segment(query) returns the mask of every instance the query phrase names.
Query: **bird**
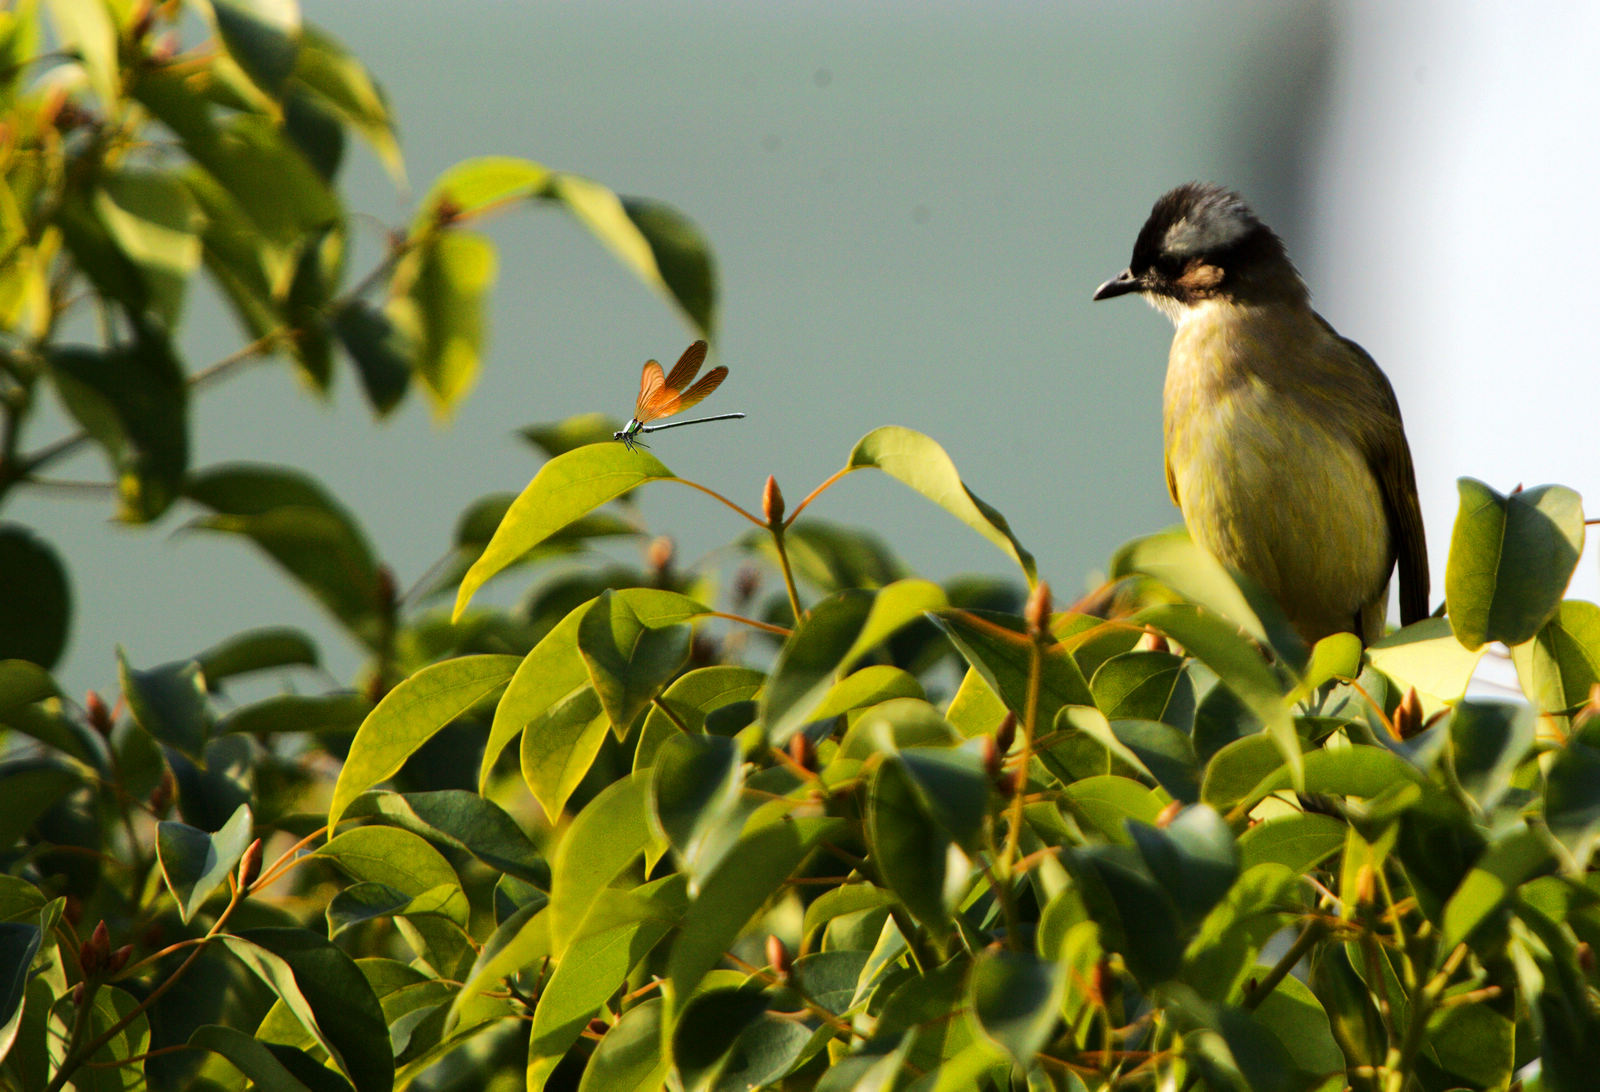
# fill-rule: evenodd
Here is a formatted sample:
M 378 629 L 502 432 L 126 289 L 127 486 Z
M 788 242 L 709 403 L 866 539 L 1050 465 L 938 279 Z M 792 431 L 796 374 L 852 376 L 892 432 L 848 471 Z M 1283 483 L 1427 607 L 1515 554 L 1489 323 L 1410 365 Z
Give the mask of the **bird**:
M 1253 580 L 1274 597 L 1307 644 L 1347 631 L 1369 645 L 1384 633 L 1391 576 L 1398 562 L 1402 626 L 1428 617 L 1428 559 L 1413 462 L 1394 389 L 1369 353 L 1339 333 L 1312 308 L 1309 291 L 1278 236 L 1259 219 L 1237 192 L 1218 185 L 1191 181 L 1160 196 L 1139 233 L 1127 268 L 1094 290 L 1094 301 L 1139 294 L 1175 324 L 1162 397 L 1166 484 L 1193 540 L 1223 564 Z

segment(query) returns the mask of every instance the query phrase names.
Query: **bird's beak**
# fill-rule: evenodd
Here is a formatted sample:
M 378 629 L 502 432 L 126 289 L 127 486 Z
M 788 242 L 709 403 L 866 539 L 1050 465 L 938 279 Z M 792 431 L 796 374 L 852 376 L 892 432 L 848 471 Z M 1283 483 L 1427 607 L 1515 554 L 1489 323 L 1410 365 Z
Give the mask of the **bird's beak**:
M 1131 269 L 1126 269 L 1115 277 L 1103 283 L 1095 290 L 1092 299 L 1098 301 L 1141 291 L 1141 285 L 1137 278 L 1132 274 Z

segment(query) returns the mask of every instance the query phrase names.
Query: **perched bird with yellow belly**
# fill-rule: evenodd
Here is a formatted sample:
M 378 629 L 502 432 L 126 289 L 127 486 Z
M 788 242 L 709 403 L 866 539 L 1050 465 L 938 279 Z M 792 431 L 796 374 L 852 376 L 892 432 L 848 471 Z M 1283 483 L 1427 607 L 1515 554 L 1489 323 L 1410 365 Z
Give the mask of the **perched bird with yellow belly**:
M 1413 466 L 1395 394 L 1385 375 L 1361 346 L 1340 336 L 1311 306 L 1309 292 L 1278 239 L 1234 192 L 1212 185 L 1190 182 L 1160 197 L 1137 238 L 1129 268 L 1096 289 L 1094 300 L 1141 294 L 1176 325 L 1164 388 L 1164 429 L 1167 484 L 1193 539 L 1219 560 L 1253 579 L 1276 598 L 1307 643 L 1337 632 L 1352 632 L 1368 644 L 1382 635 L 1390 578 L 1398 559 L 1402 624 L 1428 616 L 1428 563 Z

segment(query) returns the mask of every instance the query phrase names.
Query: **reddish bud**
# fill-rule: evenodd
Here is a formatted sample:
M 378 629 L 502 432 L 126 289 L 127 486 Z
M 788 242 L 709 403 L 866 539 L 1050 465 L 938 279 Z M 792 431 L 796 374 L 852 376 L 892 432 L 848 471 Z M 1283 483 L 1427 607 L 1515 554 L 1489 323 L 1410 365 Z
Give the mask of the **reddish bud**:
M 79 951 L 79 963 L 85 978 L 97 977 L 105 968 L 110 951 L 108 930 L 103 918 L 94 929 L 89 939 L 82 944 Z
M 389 565 L 380 563 L 376 569 L 376 595 L 378 608 L 385 614 L 392 613 L 397 602 L 399 593 L 396 575 Z
M 1007 712 L 997 728 L 994 735 L 995 746 L 999 756 L 1004 757 L 1010 751 L 1015 739 L 1016 717 L 1014 713 Z
M 1136 651 L 1170 652 L 1170 646 L 1167 640 L 1163 635 L 1150 631 L 1146 631 L 1141 636 L 1135 646 Z
M 241 890 L 247 891 L 259 876 L 263 853 L 261 838 L 256 838 L 247 848 L 241 858 L 238 869 L 238 880 Z
M 1158 814 L 1155 821 L 1155 827 L 1163 829 L 1167 828 L 1183 809 L 1180 801 L 1173 800 L 1162 809 Z
M 88 724 L 99 734 L 103 737 L 108 737 L 113 727 L 113 721 L 111 713 L 104 701 L 96 691 L 91 690 L 87 692 L 85 700 L 85 711 Z
M 74 1007 L 82 1007 L 86 992 L 85 983 L 80 982 L 75 984 L 70 994 L 71 1001 Z
M 788 746 L 788 753 L 791 760 L 794 764 L 809 772 L 814 772 L 816 768 L 816 759 L 814 747 L 808 737 L 802 732 L 794 735 L 790 740 Z
M 111 953 L 107 961 L 106 970 L 107 976 L 113 976 L 120 972 L 127 963 L 134 949 L 132 943 L 120 947 Z
M 664 575 L 672 564 L 675 552 L 673 540 L 667 536 L 658 536 L 650 543 L 647 553 L 647 564 L 652 571 L 659 575 Z
M 82 921 L 83 907 L 81 898 L 73 894 L 68 894 L 63 909 L 63 916 L 68 923 L 75 927 Z
M 148 805 L 152 813 L 158 817 L 165 814 L 170 807 L 176 795 L 177 785 L 175 776 L 170 768 L 164 768 L 160 782 L 152 792 L 148 801 Z
M 1024 614 L 1030 633 L 1037 637 L 1041 637 L 1047 634 L 1052 607 L 1051 591 L 1047 582 L 1041 581 L 1032 590 L 1025 605 Z
M 775 935 L 769 935 L 766 941 L 766 956 L 768 964 L 772 969 L 779 981 L 787 981 L 792 970 L 792 963 L 789 952 L 782 940 Z
M 769 526 L 777 526 L 782 522 L 785 512 L 785 502 L 774 476 L 769 475 L 764 487 L 762 501 L 762 510 Z
M 977 743 L 980 759 L 986 775 L 990 781 L 995 781 L 999 776 L 1002 770 L 1001 756 L 993 737 L 980 737 Z
M 1113 991 L 1115 987 L 1115 978 L 1108 958 L 1102 957 L 1096 964 L 1093 970 L 1089 988 L 1090 1000 L 1097 1006 L 1104 1007 L 1107 998 Z
M 1587 942 L 1579 942 L 1576 951 L 1577 963 L 1586 976 L 1591 976 L 1595 973 L 1596 965 L 1595 955 L 1592 946 Z
M 1393 718 L 1396 733 L 1400 739 L 1407 740 L 1417 735 L 1424 727 L 1424 717 L 1422 705 L 1417 691 L 1414 686 L 1408 688 L 1396 709 Z

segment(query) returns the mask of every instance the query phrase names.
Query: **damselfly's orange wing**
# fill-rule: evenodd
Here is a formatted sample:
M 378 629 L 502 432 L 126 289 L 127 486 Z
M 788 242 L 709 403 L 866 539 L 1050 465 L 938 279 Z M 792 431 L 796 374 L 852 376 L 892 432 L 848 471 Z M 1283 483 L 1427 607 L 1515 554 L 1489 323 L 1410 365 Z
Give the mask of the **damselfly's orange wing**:
M 708 348 L 705 340 L 695 342 L 686 350 L 670 373 L 664 377 L 660 365 L 654 360 L 647 362 L 641 380 L 641 388 L 634 418 L 642 424 L 672 415 L 690 407 L 711 394 L 727 375 L 727 368 L 720 366 L 689 386 L 705 361 Z

